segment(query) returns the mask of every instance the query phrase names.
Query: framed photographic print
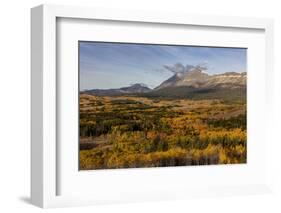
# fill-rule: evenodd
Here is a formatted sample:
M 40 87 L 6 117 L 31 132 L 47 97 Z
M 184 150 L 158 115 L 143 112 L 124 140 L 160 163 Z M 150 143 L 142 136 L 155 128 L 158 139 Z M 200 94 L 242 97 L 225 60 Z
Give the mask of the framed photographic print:
M 138 202 L 146 200 L 162 200 L 204 196 L 263 193 L 270 192 L 270 137 L 271 125 L 273 62 L 272 20 L 265 19 L 205 16 L 194 16 L 183 14 L 167 14 L 132 11 L 104 10 L 89 8 L 44 5 L 32 9 L 32 128 L 31 197 L 34 204 L 43 207 L 66 206 L 124 202 Z

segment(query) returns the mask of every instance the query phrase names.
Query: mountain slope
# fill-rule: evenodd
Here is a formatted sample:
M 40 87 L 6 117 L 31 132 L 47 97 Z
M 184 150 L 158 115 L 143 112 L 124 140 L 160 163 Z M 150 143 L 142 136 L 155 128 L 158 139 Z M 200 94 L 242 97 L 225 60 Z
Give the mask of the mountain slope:
M 157 98 L 178 99 L 191 99 L 195 100 L 212 99 L 221 99 L 227 101 L 232 101 L 245 102 L 246 100 L 246 86 L 242 86 L 238 88 L 237 89 L 236 85 L 232 88 L 224 88 L 222 89 L 221 85 L 217 87 L 203 88 L 198 88 L 187 86 L 183 86 L 167 87 L 162 89 L 154 90 L 150 92 L 137 95 L 140 96 L 151 98 Z
M 205 73 L 201 70 L 196 68 L 188 72 L 182 73 L 177 73 L 162 83 L 157 87 L 153 90 L 143 95 L 144 96 L 158 98 L 156 97 L 169 98 L 177 98 L 200 99 L 221 99 L 229 101 L 237 101 L 242 102 L 246 101 L 246 85 L 247 77 L 246 73 L 227 72 L 222 74 L 210 75 Z

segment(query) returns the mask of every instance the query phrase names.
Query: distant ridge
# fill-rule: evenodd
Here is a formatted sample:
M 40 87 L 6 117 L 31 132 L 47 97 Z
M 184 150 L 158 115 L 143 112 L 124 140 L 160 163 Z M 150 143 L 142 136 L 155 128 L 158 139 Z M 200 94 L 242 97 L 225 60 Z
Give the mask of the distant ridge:
M 150 91 L 152 90 L 145 85 L 140 83 L 139 83 L 126 87 L 124 87 L 116 89 L 97 89 L 87 90 L 81 93 L 91 94 L 93 95 L 104 96 L 112 96 L 128 94 L 132 94 L 145 93 Z

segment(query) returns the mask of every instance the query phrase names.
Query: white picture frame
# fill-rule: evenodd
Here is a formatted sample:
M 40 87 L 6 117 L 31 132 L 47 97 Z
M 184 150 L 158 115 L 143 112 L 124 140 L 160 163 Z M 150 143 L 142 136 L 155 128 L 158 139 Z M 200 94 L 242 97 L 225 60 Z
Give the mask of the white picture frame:
M 150 200 L 183 199 L 181 198 L 204 196 L 263 193 L 271 191 L 270 137 L 273 102 L 271 92 L 273 88 L 272 82 L 274 77 L 273 72 L 273 21 L 269 19 L 205 16 L 197 15 L 156 13 L 141 11 L 128 11 L 107 9 L 66 6 L 42 5 L 31 9 L 31 56 L 32 60 L 31 65 L 31 80 L 32 84 L 31 93 L 32 100 L 31 107 L 31 199 L 33 204 L 44 208 L 55 207 L 98 204 L 102 203 L 135 202 Z M 60 82 L 57 77 L 57 52 L 58 46 L 57 39 L 58 29 L 57 22 L 60 18 L 69 19 L 110 21 L 141 23 L 152 23 L 156 25 L 179 26 L 197 26 L 209 28 L 224 28 L 230 31 L 236 29 L 250 29 L 263 31 L 264 35 L 264 63 L 265 67 L 263 73 L 267 77 L 263 80 L 266 86 L 262 90 L 266 97 L 264 103 L 267 113 L 262 121 L 266 131 L 264 134 L 265 140 L 262 144 L 267 148 L 266 153 L 263 157 L 265 162 L 264 169 L 259 172 L 264 172 L 265 178 L 258 182 L 253 184 L 245 183 L 231 185 L 211 186 L 200 187 L 199 183 L 194 183 L 194 188 L 183 187 L 182 190 L 172 186 L 168 189 L 162 190 L 153 189 L 153 192 L 145 192 L 138 194 L 132 194 L 132 191 L 119 191 L 101 196 L 95 195 L 65 195 L 58 192 L 60 181 L 59 175 L 61 168 L 58 164 L 59 155 L 57 142 L 58 136 L 57 128 L 58 104 L 57 88 L 59 87 Z M 158 169 L 158 175 L 164 170 Z M 131 170 L 132 174 L 137 170 Z M 118 194 L 122 192 L 122 196 Z M 140 173 L 143 171 L 136 171 Z

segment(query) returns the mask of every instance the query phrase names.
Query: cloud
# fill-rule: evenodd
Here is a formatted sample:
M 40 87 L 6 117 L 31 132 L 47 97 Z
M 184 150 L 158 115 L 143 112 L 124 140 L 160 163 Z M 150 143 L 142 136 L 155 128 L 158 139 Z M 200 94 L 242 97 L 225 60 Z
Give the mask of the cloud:
M 173 65 L 163 65 L 164 68 L 169 71 L 176 74 L 179 73 L 185 73 L 195 69 L 198 69 L 204 71 L 202 70 L 207 70 L 208 68 L 207 64 L 208 63 L 204 62 L 202 63 L 201 63 L 197 65 L 189 65 L 191 64 L 184 65 L 180 63 L 177 63 Z

